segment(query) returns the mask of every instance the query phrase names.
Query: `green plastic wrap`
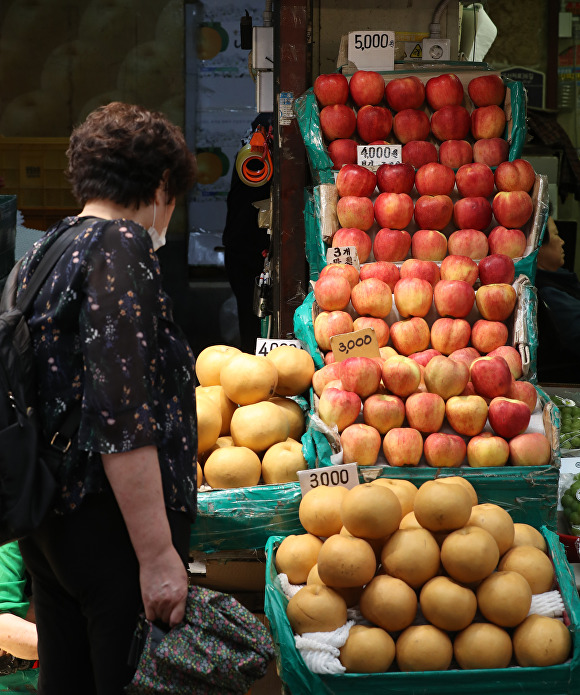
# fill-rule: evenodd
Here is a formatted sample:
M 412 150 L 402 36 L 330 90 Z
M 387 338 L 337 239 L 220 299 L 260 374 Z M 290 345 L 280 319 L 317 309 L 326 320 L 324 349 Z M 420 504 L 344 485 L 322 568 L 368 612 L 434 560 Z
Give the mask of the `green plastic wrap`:
M 315 184 L 324 183 L 334 183 L 334 175 L 332 169 L 332 163 L 325 146 L 320 126 L 319 111 L 317 102 L 312 87 L 293 101 L 293 107 L 306 149 L 313 178 Z
M 368 695 L 420 695 L 448 695 L 452 693 L 475 695 L 502 695 L 509 692 L 531 695 L 574 695 L 580 691 L 580 601 L 571 569 L 566 560 L 563 549 L 556 534 L 543 526 L 542 530 L 555 566 L 556 577 L 571 625 L 573 649 L 572 658 L 563 664 L 544 668 L 512 667 L 506 669 L 472 670 L 451 669 L 446 671 L 417 673 L 392 671 L 379 674 L 354 674 L 320 675 L 310 671 L 295 646 L 294 637 L 286 615 L 287 600 L 280 587 L 274 562 L 275 550 L 283 538 L 270 537 L 266 546 L 266 575 L 265 610 L 273 637 L 279 674 L 282 681 L 293 695 L 352 695 L 359 692 Z
M 317 369 L 321 368 L 324 364 L 323 358 L 314 337 L 313 321 L 312 316 L 314 297 L 314 293 L 311 291 L 300 306 L 296 310 L 293 317 L 293 325 L 295 337 L 300 340 L 311 355 Z
M 306 241 L 305 250 L 306 258 L 309 266 L 310 280 L 314 281 L 317 279 L 321 269 L 326 265 L 326 248 L 321 231 L 321 220 L 316 203 L 316 199 L 318 188 L 316 186 L 313 193 L 305 189 L 304 197 L 305 203 L 304 211 L 305 231 L 305 237 Z

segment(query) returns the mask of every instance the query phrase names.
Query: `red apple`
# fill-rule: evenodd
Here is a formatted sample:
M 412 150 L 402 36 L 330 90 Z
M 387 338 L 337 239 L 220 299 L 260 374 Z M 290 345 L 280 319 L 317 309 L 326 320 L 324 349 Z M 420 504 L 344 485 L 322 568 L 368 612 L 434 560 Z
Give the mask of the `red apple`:
M 463 86 L 460 80 L 455 74 L 449 73 L 430 78 L 425 85 L 426 97 L 431 108 L 435 111 L 447 105 L 462 105 L 464 97 L 464 91 Z
M 327 274 L 319 278 L 314 285 L 314 293 L 315 299 L 319 307 L 324 311 L 332 311 L 345 309 L 350 301 L 350 293 L 351 289 L 348 281 L 344 276 Z
M 475 296 L 474 288 L 468 282 L 457 280 L 449 280 L 445 281 L 441 280 L 434 288 L 434 296 L 435 306 L 440 317 L 464 318 L 469 314 L 473 307 Z
M 451 254 L 447 256 L 442 260 L 440 269 L 441 279 L 446 280 L 461 280 L 467 282 L 473 286 L 477 280 L 478 276 L 478 265 L 471 257 L 464 255 Z M 448 241 L 448 251 L 450 246 L 451 236 Z
M 517 298 L 516 292 L 512 285 L 505 283 L 481 285 L 476 294 L 476 303 L 478 311 L 484 319 L 495 321 L 506 321 L 511 315 L 514 309 Z
M 356 226 L 348 227 L 343 226 L 335 232 L 332 241 L 332 247 L 352 247 L 356 248 L 358 258 L 360 263 L 364 263 L 369 257 L 372 247 L 372 242 L 369 235 L 360 228 Z M 361 197 L 360 200 L 370 200 Z M 344 201 L 347 198 L 339 199 Z
M 335 363 L 336 361 L 333 351 L 329 351 L 324 354 L 324 365 L 329 365 Z
M 498 356 L 503 357 L 508 364 L 514 380 L 518 379 L 523 375 L 522 363 L 522 359 L 518 350 L 510 345 L 503 345 L 490 352 L 488 356 Z
M 403 428 L 393 428 L 386 434 L 383 440 L 383 451 L 388 464 L 392 466 L 417 466 L 423 453 L 423 438 L 419 431 L 409 427 Z
M 503 466 L 507 463 L 509 456 L 509 446 L 506 440 L 489 432 L 485 432 L 471 438 L 467 445 L 467 458 L 469 466 L 478 468 L 485 467 L 499 467 Z
M 497 348 L 506 344 L 508 337 L 508 330 L 506 324 L 500 321 L 489 321 L 481 318 L 472 325 L 471 342 L 473 347 L 483 354 L 489 353 Z
M 468 228 L 457 230 L 450 235 L 448 241 L 448 252 L 453 256 L 467 257 L 474 261 L 487 256 L 489 249 L 488 238 L 481 230 Z
M 463 391 L 469 380 L 469 369 L 464 363 L 453 360 L 444 355 L 432 358 L 425 367 L 424 378 L 426 386 L 429 392 L 438 394 L 443 400 L 447 400 L 451 397 L 460 395 Z
M 493 105 L 501 106 L 505 98 L 506 88 L 500 76 L 495 75 L 484 75 L 471 79 L 468 85 L 468 93 L 474 105 L 478 107 Z
M 515 268 L 513 259 L 509 255 L 498 253 L 492 253 L 479 261 L 479 278 L 482 285 L 488 284 L 503 283 L 512 284 L 515 277 Z
M 343 311 L 335 311 L 331 312 L 322 312 L 314 319 L 314 334 L 317 344 L 323 351 L 327 351 L 331 349 L 330 342 L 330 338 L 334 335 L 351 332 L 353 331 L 353 319 L 349 314 Z
M 393 126 L 393 117 L 390 110 L 385 107 L 367 104 L 359 108 L 356 119 L 358 136 L 365 142 L 369 143 L 376 140 L 382 140 L 388 137 Z
M 463 165 L 473 161 L 473 153 L 472 146 L 467 140 L 449 140 L 441 142 L 439 149 L 439 162 L 454 169 L 458 169 Z
M 401 154 L 403 163 L 408 163 L 416 169 L 429 162 L 438 162 L 438 156 L 437 149 L 433 143 L 426 141 L 417 141 L 411 141 L 403 145 Z
M 457 189 L 462 197 L 482 197 L 487 198 L 491 196 L 494 190 L 494 174 L 491 168 L 486 164 L 479 162 L 474 162 L 464 165 L 459 168 L 456 174 L 456 181 Z
M 349 96 L 349 90 L 348 81 L 344 75 L 340 73 L 332 73 L 328 74 L 322 74 L 316 77 L 313 87 L 314 94 L 318 101 L 319 105 L 323 107 L 328 105 L 341 104 L 346 104 Z
M 380 227 L 383 228 L 398 229 L 403 230 L 409 223 L 413 216 L 413 200 L 408 194 L 402 193 L 389 193 L 385 192 L 378 195 L 374 204 L 374 215 Z
M 415 180 L 415 170 L 409 163 L 385 164 L 380 165 L 376 172 L 377 182 L 377 187 L 379 192 L 398 193 L 404 193 L 409 194 L 413 187 Z
M 408 396 L 405 402 L 405 407 L 406 415 L 409 426 L 425 434 L 436 432 L 441 428 L 445 415 L 445 403 L 442 397 L 435 393 L 426 392 L 424 393 L 414 393 Z
M 434 112 L 431 118 L 431 130 L 434 136 L 440 141 L 451 140 L 463 140 L 469 135 L 471 123 L 470 115 L 465 107 L 458 105 L 448 105 L 442 107 Z
M 339 197 L 352 196 L 359 196 L 370 197 L 374 191 L 376 186 L 376 174 L 368 168 L 354 164 L 345 164 L 339 171 L 336 178 L 336 186 Z
M 423 105 L 425 98 L 425 88 L 423 82 L 415 76 L 409 76 L 401 78 L 395 78 L 387 83 L 385 89 L 385 97 L 390 107 L 396 112 L 408 109 L 418 109 Z
M 348 357 L 340 362 L 339 377 L 345 390 L 354 392 L 362 398 L 366 398 L 377 391 L 381 380 L 381 367 L 375 360 L 368 357 L 360 356 Z
M 453 189 L 455 184 L 455 174 L 451 168 L 442 164 L 433 162 L 424 165 L 417 170 L 415 177 L 415 185 L 419 195 L 449 195 Z
M 390 313 L 392 305 L 392 294 L 388 285 L 377 278 L 369 278 L 358 283 L 351 291 L 351 298 L 352 306 L 359 315 L 364 315 L 379 318 L 385 317 Z
M 390 333 L 392 344 L 399 354 L 407 356 L 413 353 L 423 351 L 429 347 L 430 337 L 430 333 L 429 326 L 423 317 L 413 317 L 395 322 L 390 326 Z
M 466 444 L 462 437 L 456 435 L 441 433 L 431 433 L 424 441 L 424 455 L 428 465 L 436 468 L 451 467 L 460 467 L 466 456 Z
M 483 397 L 477 395 L 461 396 L 453 396 L 446 401 L 446 417 L 449 424 L 455 432 L 462 435 L 472 437 L 477 435 L 482 432 L 487 420 L 488 407 L 486 402 Z
M 482 197 L 469 197 L 458 199 L 453 207 L 453 218 L 455 225 L 458 229 L 464 229 L 468 228 L 472 229 L 483 230 L 489 226 L 492 218 L 492 207 L 487 199 Z
M 406 356 L 401 355 L 397 355 L 387 359 L 382 366 L 382 379 L 385 386 L 391 393 L 399 397 L 404 398 L 415 392 L 420 384 L 421 378 L 421 372 L 419 364 Z
M 433 286 L 426 280 L 414 277 L 406 277 L 399 280 L 395 286 L 393 294 L 396 306 L 400 316 L 404 318 L 415 316 L 425 317 L 431 308 L 433 301 Z
M 508 160 L 509 150 L 509 144 L 502 138 L 493 138 L 491 139 L 481 139 L 476 141 L 473 145 L 473 161 L 484 163 L 491 167 L 496 167 L 502 162 Z
M 413 258 L 425 261 L 440 261 L 447 255 L 447 239 L 445 235 L 435 229 L 418 229 L 412 236 L 411 250 Z
M 360 330 L 366 328 L 372 328 L 375 334 L 380 349 L 385 346 L 386 346 L 389 340 L 390 330 L 388 325 L 384 319 L 375 317 L 361 316 L 354 319 L 353 326 L 353 330 Z
M 510 162 L 506 161 L 501 163 L 497 168 L 495 172 L 495 184 L 498 191 L 513 191 L 518 190 L 528 192 L 531 190 L 535 182 L 535 172 L 533 167 L 527 160 L 521 159 L 516 159 Z
M 331 387 L 327 387 L 322 392 L 319 399 L 318 408 L 318 413 L 322 421 L 329 426 L 336 426 L 340 433 L 348 426 L 354 423 L 358 416 L 362 405 L 360 397 L 356 394 L 352 392 Z
M 453 351 L 449 354 L 450 359 L 464 362 L 469 368 L 473 361 L 481 356 L 479 352 L 475 348 L 471 347 L 463 347 L 465 348 L 460 348 Z
M 525 381 L 514 380 L 511 385 L 507 395 L 509 399 L 517 400 L 525 403 L 528 407 L 531 413 L 533 413 L 536 407 L 537 401 L 537 393 L 535 387 L 531 382 Z
M 465 319 L 439 318 L 434 321 L 431 327 L 431 343 L 433 348 L 444 355 L 451 355 L 455 352 L 467 347 L 471 337 L 471 326 Z M 474 358 L 480 356 L 477 352 Z
M 326 364 L 320 369 L 316 370 L 312 378 L 312 384 L 314 392 L 318 397 L 328 385 L 339 380 L 339 375 L 340 363 L 336 362 L 329 363 L 331 364 Z M 331 352 L 327 354 L 333 354 Z
M 352 108 L 344 104 L 336 104 L 325 106 L 320 112 L 320 126 L 325 139 L 330 140 L 350 138 L 356 130 L 356 116 Z
M 355 423 L 345 428 L 341 433 L 340 438 L 343 454 L 343 463 L 356 463 L 360 466 L 371 466 L 376 463 L 382 444 L 382 438 L 378 431 L 373 427 L 362 423 Z
M 357 106 L 369 105 L 375 105 L 380 103 L 385 93 L 385 83 L 383 77 L 377 72 L 373 71 L 357 70 L 352 76 L 349 83 L 350 95 Z
M 400 269 L 400 277 L 402 278 L 415 277 L 427 280 L 433 288 L 440 279 L 440 269 L 434 261 L 427 261 L 415 258 L 411 258 L 404 261 Z
M 515 466 L 534 466 L 549 465 L 551 457 L 551 447 L 550 442 L 546 436 L 540 433 L 531 432 L 518 435 L 509 441 L 509 453 L 510 463 Z
M 501 191 L 495 195 L 492 203 L 493 213 L 499 225 L 509 228 L 516 228 L 520 229 L 532 216 L 533 208 L 532 200 L 528 193 L 521 191 Z
M 527 239 L 524 233 L 518 229 L 507 228 L 500 225 L 493 228 L 488 237 L 489 249 L 492 254 L 504 254 L 512 259 L 518 258 L 523 256 L 527 245 Z
M 488 417 L 490 425 L 496 434 L 506 439 L 510 439 L 515 436 L 524 432 L 528 427 L 531 415 L 530 410 L 527 404 L 521 401 L 512 399 L 505 397 L 497 397 L 492 399 L 488 409 Z
M 476 140 L 483 139 L 501 138 L 504 134 L 506 123 L 506 116 L 504 110 L 500 107 L 496 105 L 475 108 L 471 114 L 471 131 L 473 136 Z
M 377 261 L 395 262 L 405 260 L 411 246 L 411 236 L 405 229 L 395 229 L 383 228 L 378 231 L 373 242 L 373 250 L 374 256 Z
M 357 228 L 366 232 L 371 227 L 374 221 L 374 211 L 373 204 L 370 198 L 355 196 L 346 196 L 339 199 L 337 205 L 337 215 L 341 227 L 350 228 Z
M 430 131 L 430 123 L 429 118 L 424 111 L 417 109 L 405 109 L 395 114 L 393 121 L 393 131 L 398 140 L 403 144 L 413 141 L 418 141 L 425 140 L 429 137 Z
M 332 141 L 327 145 L 328 153 L 333 163 L 333 169 L 339 169 L 346 164 L 357 164 L 357 143 L 353 140 L 349 138 L 340 138 Z
M 396 427 L 401 427 L 404 421 L 405 415 L 405 409 L 403 401 L 395 395 L 383 394 L 374 394 L 365 399 L 363 406 L 363 418 L 365 423 L 375 428 L 381 435 L 385 435 L 388 431 Z
M 395 285 L 400 278 L 400 270 L 394 263 L 386 261 L 374 261 L 376 262 L 367 263 L 361 266 L 359 277 L 361 281 L 374 276 L 389 285 L 392 292 Z
M 415 220 L 419 228 L 433 230 L 443 230 L 451 220 L 453 213 L 454 206 L 450 197 L 446 195 L 422 195 L 416 200 L 414 214 Z
M 338 275 L 345 278 L 349 283 L 351 290 L 359 281 L 359 273 L 353 265 L 346 263 L 330 263 L 322 268 L 319 275 L 319 279 L 328 275 Z
M 475 359 L 472 363 L 470 369 L 470 376 L 476 393 L 482 397 L 492 399 L 498 396 L 504 396 L 508 393 L 512 379 L 511 371 L 506 360 L 498 356 L 488 356 Z
M 433 357 L 441 355 L 441 352 L 432 348 L 431 348 L 415 353 L 411 354 L 409 357 L 415 361 L 421 366 L 426 367 L 429 362 Z

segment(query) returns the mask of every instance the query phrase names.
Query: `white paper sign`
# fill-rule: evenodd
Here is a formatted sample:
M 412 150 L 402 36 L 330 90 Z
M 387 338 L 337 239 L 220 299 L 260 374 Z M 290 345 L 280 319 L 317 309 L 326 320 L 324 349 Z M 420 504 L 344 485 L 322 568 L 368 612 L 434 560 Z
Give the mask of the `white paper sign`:
M 301 350 L 303 346 L 300 340 L 292 339 L 272 339 L 258 338 L 256 341 L 256 347 L 255 354 L 261 356 L 265 356 L 273 349 L 280 346 L 290 346 Z
M 340 247 L 331 247 L 327 249 L 326 260 L 327 264 L 346 264 L 353 265 L 358 270 L 360 270 L 360 264 L 356 247 L 352 246 L 344 247 Z
M 358 472 L 356 463 L 345 464 L 298 471 L 301 492 L 302 496 L 312 489 L 323 486 L 330 487 L 341 486 L 350 489 L 359 484 Z
M 388 145 L 357 145 L 357 164 L 368 168 L 377 167 L 383 164 L 394 164 L 402 162 L 402 145 L 398 144 Z
M 369 70 L 394 71 L 394 59 L 395 33 L 392 31 L 354 31 L 349 33 L 348 38 L 348 60 L 353 62 L 360 69 Z

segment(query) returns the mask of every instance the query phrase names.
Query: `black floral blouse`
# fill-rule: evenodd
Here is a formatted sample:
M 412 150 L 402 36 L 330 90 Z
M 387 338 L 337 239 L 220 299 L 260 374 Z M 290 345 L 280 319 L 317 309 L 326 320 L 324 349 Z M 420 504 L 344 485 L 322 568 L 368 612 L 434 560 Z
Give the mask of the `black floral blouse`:
M 100 457 L 100 453 L 119 453 L 150 445 L 158 447 L 166 506 L 171 509 L 188 512 L 193 521 L 196 507 L 196 461 L 197 439 L 195 397 L 194 357 L 185 337 L 173 321 L 170 300 L 162 290 L 160 267 L 147 231 L 133 221 L 93 219 L 80 233 L 60 259 L 36 298 L 29 322 L 37 363 L 39 394 L 38 410 L 44 431 L 53 434 L 63 422 L 72 404 L 82 402 L 82 412 L 78 437 L 67 453 L 61 473 L 62 488 L 56 511 L 64 514 L 77 508 L 86 494 L 99 491 L 108 485 Z M 54 227 L 27 253 L 20 271 L 19 288 L 23 289 L 39 261 L 39 250 L 49 246 L 60 231 L 83 219 L 70 216 Z

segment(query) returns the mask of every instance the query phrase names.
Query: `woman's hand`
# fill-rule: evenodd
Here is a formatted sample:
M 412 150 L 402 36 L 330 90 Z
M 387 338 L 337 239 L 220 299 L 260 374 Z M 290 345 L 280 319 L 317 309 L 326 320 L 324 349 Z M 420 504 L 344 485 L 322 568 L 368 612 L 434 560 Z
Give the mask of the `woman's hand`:
M 140 562 L 140 583 L 146 618 L 151 621 L 160 621 L 172 627 L 182 622 L 184 616 L 188 587 L 187 573 L 182 561 L 175 549 L 171 546 L 167 551 L 159 556 L 152 562 Z

